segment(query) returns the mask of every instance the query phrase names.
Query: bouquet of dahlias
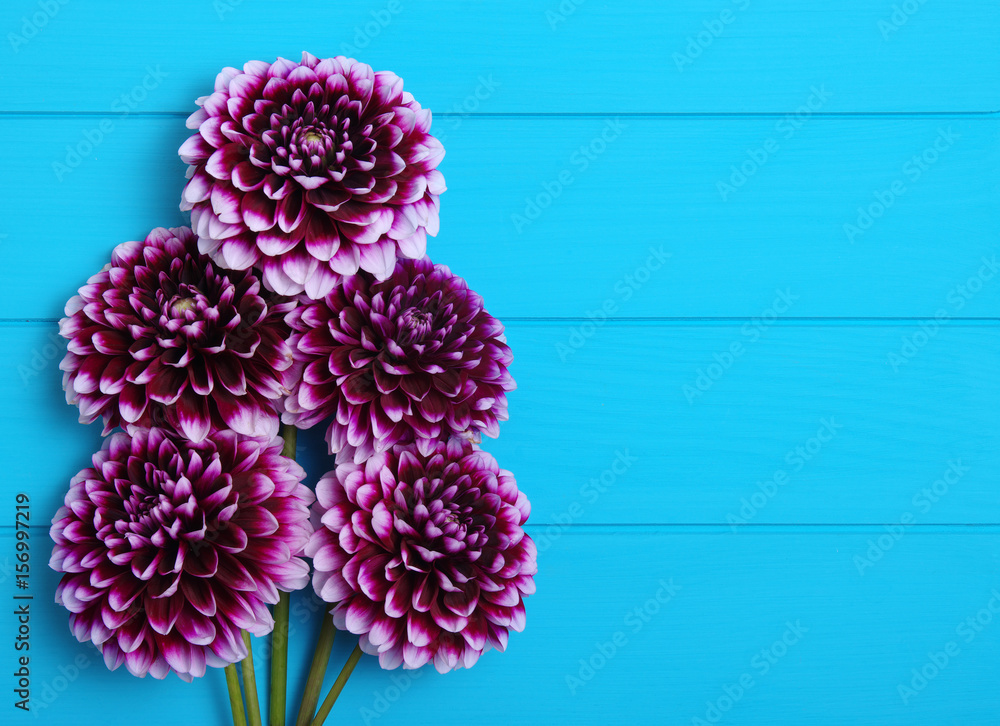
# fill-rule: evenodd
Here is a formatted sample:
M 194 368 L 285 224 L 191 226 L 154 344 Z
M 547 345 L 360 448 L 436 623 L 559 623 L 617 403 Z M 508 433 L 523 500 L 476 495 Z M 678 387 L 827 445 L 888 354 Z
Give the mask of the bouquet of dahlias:
M 188 170 L 180 207 L 191 212 L 191 228 L 155 229 L 142 241 L 119 244 L 108 263 L 68 303 L 59 329 L 69 348 L 61 366 L 67 401 L 79 407 L 81 423 L 103 420 L 106 445 L 74 479 L 50 530 L 55 544 L 50 565 L 62 575 L 56 595 L 78 640 L 96 644 L 109 668 L 163 679 L 172 671 L 186 681 L 224 667 L 235 725 L 261 723 L 250 636 L 273 636 L 269 723 L 285 724 L 289 594 L 310 584 L 330 607 L 320 633 L 296 724 L 322 724 L 362 653 L 376 655 L 382 668 L 418 668 L 431 662 L 439 672 L 472 666 L 487 649 L 505 650 L 509 631 L 525 627 L 524 598 L 533 592 L 537 549 L 523 530 L 531 507 L 512 476 L 478 446 L 482 434 L 496 437 L 514 385 L 503 327 L 461 278 L 426 257 L 426 237 L 437 233 L 443 147 L 430 133 L 431 114 L 413 99 L 397 76 L 343 57 L 321 60 L 305 52 L 301 61 L 252 62 L 223 70 L 187 124 L 194 132 L 179 150 Z M 324 423 L 332 467 L 311 490 L 295 455 L 296 430 Z M 358 635 L 358 644 L 317 713 L 320 691 L 336 629 Z

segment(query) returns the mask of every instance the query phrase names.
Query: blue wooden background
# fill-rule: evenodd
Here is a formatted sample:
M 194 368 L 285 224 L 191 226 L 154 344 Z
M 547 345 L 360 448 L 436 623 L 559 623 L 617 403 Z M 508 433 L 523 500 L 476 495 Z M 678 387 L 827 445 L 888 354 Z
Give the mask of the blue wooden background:
M 191 685 L 108 673 L 92 648 L 77 644 L 54 604 L 46 527 L 72 475 L 88 463 L 100 431 L 78 425 L 60 390 L 58 320 L 63 304 L 119 243 L 185 221 L 177 206 L 184 171 L 175 151 L 187 134 L 183 121 L 221 67 L 249 60 L 345 53 L 403 76 L 407 89 L 435 113 L 435 131 L 447 147 L 441 233 L 428 252 L 467 278 L 507 326 L 519 385 L 499 440 L 487 444 L 534 502 L 530 530 L 540 545 L 538 593 L 528 600 L 528 630 L 466 672 L 385 673 L 365 657 L 333 711 L 338 723 L 399 724 L 1000 724 L 1000 262 L 1000 8 L 994 0 L 509 0 L 502 2 L 187 0 L 147 4 L 92 0 L 6 0 L 0 12 L 3 93 L 0 97 L 0 246 L 5 277 L 0 303 L 3 476 L 0 535 L 2 722 L 28 724 L 224 723 L 228 717 L 221 671 Z M 33 518 L 32 715 L 13 709 L 13 506 L 16 491 L 31 493 Z M 316 602 L 304 593 L 293 600 L 293 678 L 299 679 L 318 623 Z M 325 465 L 319 435 L 307 435 L 299 448 L 315 479 Z M 345 634 L 335 645 L 334 663 L 343 662 L 354 642 Z

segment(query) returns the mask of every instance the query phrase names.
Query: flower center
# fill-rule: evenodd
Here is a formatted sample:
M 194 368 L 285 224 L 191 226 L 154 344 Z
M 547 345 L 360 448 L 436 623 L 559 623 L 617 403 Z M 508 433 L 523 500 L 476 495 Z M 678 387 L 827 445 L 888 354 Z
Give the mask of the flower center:
M 178 317 L 182 316 L 185 312 L 193 310 L 196 308 L 196 302 L 194 298 L 190 297 L 186 297 L 184 298 L 176 298 L 171 304 L 170 308 L 171 314 Z
M 199 319 L 204 319 L 206 311 L 213 307 L 208 297 L 195 285 L 187 283 L 180 283 L 173 294 L 168 297 L 164 295 L 165 301 L 162 305 L 163 314 L 175 325 L 187 324 Z
M 133 549 L 145 549 L 152 545 L 163 549 L 169 541 L 185 540 L 190 541 L 203 539 L 207 531 L 205 513 L 199 510 L 191 489 L 191 483 L 182 477 L 177 479 L 147 463 L 146 468 L 147 480 L 145 485 L 133 486 L 132 493 L 122 502 L 125 516 L 115 524 L 116 530 L 126 538 Z
M 124 508 L 127 515 L 126 519 L 117 525 L 118 530 L 127 538 L 133 548 L 144 549 L 151 534 L 157 531 L 176 535 L 176 531 L 171 532 L 170 526 L 165 527 L 173 517 L 173 504 L 168 497 L 161 493 L 150 493 L 142 495 L 134 496 L 124 502 Z
M 310 127 L 299 131 L 297 143 L 301 160 L 311 166 L 325 166 L 329 157 L 334 153 L 334 143 L 325 129 L 314 127 Z
M 153 509 L 160 505 L 165 498 L 163 495 L 148 495 L 132 503 L 132 509 L 131 513 L 133 520 L 140 520 L 150 514 Z
M 418 343 L 422 341 L 431 333 L 433 326 L 433 314 L 416 308 L 408 308 L 402 312 L 397 320 L 397 325 L 400 335 L 400 342 L 407 343 Z

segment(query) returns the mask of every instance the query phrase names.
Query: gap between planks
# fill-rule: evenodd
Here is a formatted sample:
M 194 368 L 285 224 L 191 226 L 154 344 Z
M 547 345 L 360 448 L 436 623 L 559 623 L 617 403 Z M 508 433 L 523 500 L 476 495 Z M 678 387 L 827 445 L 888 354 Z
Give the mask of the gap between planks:
M 781 318 L 769 323 L 769 327 L 892 327 L 924 324 L 934 316 L 929 315 L 922 317 L 794 317 Z M 754 316 L 742 317 L 623 317 L 608 317 L 603 323 L 617 325 L 715 327 L 740 326 L 760 319 Z M 506 324 L 531 325 L 568 325 L 592 322 L 587 316 L 563 317 L 535 317 L 499 316 L 500 321 Z M 1000 325 L 1000 317 L 955 317 L 949 319 L 949 327 L 991 327 Z M 14 327 L 58 324 L 60 318 L 0 318 L 0 327 Z
M 752 119 L 782 118 L 796 113 L 795 108 L 784 111 L 752 112 L 617 112 L 613 110 L 604 112 L 508 112 L 486 113 L 435 112 L 431 109 L 435 117 L 443 118 L 474 119 L 602 119 L 613 117 L 636 119 Z M 1000 110 L 986 112 L 982 111 L 949 111 L 877 112 L 871 111 L 813 112 L 809 119 L 874 119 L 901 119 L 910 120 L 947 118 L 976 119 L 1000 119 Z M 109 115 L 107 111 L 40 111 L 32 110 L 16 111 L 0 110 L 0 118 L 28 118 L 43 117 L 72 118 L 105 117 Z M 134 111 L 128 114 L 129 118 L 172 118 L 185 119 L 197 109 L 192 102 L 192 110 L 178 111 Z
M 528 522 L 524 527 L 528 533 L 534 535 L 545 534 L 542 530 L 554 527 L 562 534 L 593 535 L 612 535 L 624 533 L 635 535 L 664 534 L 677 535 L 697 535 L 784 534 L 792 535 L 805 534 L 848 534 L 885 533 L 884 527 L 899 526 L 899 522 L 871 523 L 749 523 L 739 526 L 739 532 L 732 532 L 732 525 L 725 523 L 611 523 L 568 524 Z M 912 523 L 905 526 L 907 532 L 925 535 L 950 535 L 961 534 L 978 535 L 1000 533 L 1000 522 L 966 523 Z M 33 531 L 48 531 L 50 524 L 31 524 L 29 529 Z M 6 534 L 14 531 L 14 525 L 0 524 L 0 533 Z

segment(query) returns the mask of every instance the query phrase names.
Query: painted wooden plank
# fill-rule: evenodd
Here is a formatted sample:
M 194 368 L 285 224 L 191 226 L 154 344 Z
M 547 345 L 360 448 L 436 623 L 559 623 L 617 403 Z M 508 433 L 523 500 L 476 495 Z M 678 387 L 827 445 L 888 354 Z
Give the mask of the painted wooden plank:
M 971 524 L 1000 521 L 995 472 L 1000 468 L 1000 343 L 995 327 L 943 323 L 925 330 L 916 325 L 790 326 L 610 324 L 599 329 L 563 362 L 559 346 L 568 344 L 572 330 L 564 324 L 513 322 L 506 329 L 516 357 L 512 371 L 520 387 L 510 397 L 510 420 L 502 425 L 500 439 L 485 443 L 532 498 L 535 523 L 551 525 L 555 539 L 569 523 L 706 523 L 743 531 L 748 524 L 789 523 Z M 62 352 L 53 324 L 8 324 L 0 329 L 0 342 L 7 353 L 0 362 L 1 426 L 16 435 L 9 473 L 0 485 L 4 497 L 26 487 L 39 488 L 41 509 L 54 512 L 70 477 L 86 465 L 100 443 L 99 428 L 78 426 L 74 409 L 63 403 L 57 364 Z M 300 451 L 314 480 L 331 465 L 318 429 L 302 436 Z
M 943 310 L 952 317 L 1000 317 L 1000 292 L 995 257 L 1000 220 L 1000 118 L 843 119 L 753 119 L 574 119 L 474 118 L 447 132 L 448 155 L 442 165 L 451 189 L 442 196 L 442 233 L 428 245 L 430 254 L 467 278 L 500 317 L 753 317 L 766 312 L 780 289 L 798 297 L 787 314 L 796 317 L 866 316 L 927 317 Z M 106 261 L 114 244 L 142 237 L 151 227 L 184 223 L 177 206 L 184 170 L 175 152 L 188 133 L 178 118 L 108 117 L 113 128 L 102 134 L 98 117 L 10 117 L 0 120 L 3 157 L 19 174 L 4 176 L 8 213 L 0 225 L 3 261 L 14 271 L 0 300 L 1 318 L 56 317 L 66 299 Z
M 590 0 L 518 0 L 501 4 L 455 0 L 420 4 L 404 0 L 361 0 L 297 3 L 293 11 L 258 0 L 184 0 L 166 5 L 135 5 L 125 8 L 112 0 L 78 3 L 67 0 L 10 0 L 0 12 L 0 28 L 4 28 L 5 92 L 0 108 L 9 111 L 106 111 L 124 97 L 143 111 L 191 111 L 193 99 L 210 91 L 217 70 L 249 60 L 299 55 L 303 48 L 322 56 L 345 53 L 399 73 L 420 101 L 437 112 L 537 113 L 542 112 L 789 112 L 804 103 L 812 85 L 826 84 L 837 91 L 829 112 L 999 111 L 1000 99 L 995 70 L 1000 62 L 1000 15 L 991 3 L 974 0 L 941 2 L 844 0 L 833 7 L 822 0 L 688 0 L 666 3 L 648 0 L 625 3 Z
M 594 724 L 655 722 L 659 723 L 806 724 L 862 723 L 895 724 L 988 724 L 1000 720 L 1000 698 L 994 685 L 1000 676 L 1000 594 L 997 589 L 1000 539 L 994 530 L 907 535 L 862 575 L 854 562 L 881 533 L 877 530 L 716 536 L 654 528 L 575 528 L 539 557 L 538 593 L 528 599 L 527 630 L 512 636 L 507 653 L 487 653 L 473 669 L 442 676 L 427 669 L 415 672 L 382 672 L 371 658 L 363 658 L 332 713 L 336 721 L 372 724 L 467 724 L 470 710 L 446 704 L 474 704 L 476 722 L 506 725 L 515 711 L 520 722 Z M 65 612 L 49 603 L 57 578 L 46 566 L 45 531 L 35 530 L 31 580 L 31 691 L 42 723 L 115 724 L 140 712 L 151 726 L 176 723 L 179 716 L 206 723 L 227 722 L 223 679 L 217 671 L 189 686 L 172 677 L 163 683 L 106 670 L 94 648 L 78 644 L 68 632 Z M 293 595 L 290 671 L 293 684 L 300 684 L 316 625 L 312 596 Z M 355 641 L 343 634 L 336 641 L 328 686 Z M 2 631 L 12 640 L 17 626 L 11 608 L 3 608 Z M 265 649 L 258 641 L 258 682 L 267 683 Z M 14 550 L 10 528 L 0 531 L 0 552 Z M 914 669 L 930 674 L 914 684 Z

